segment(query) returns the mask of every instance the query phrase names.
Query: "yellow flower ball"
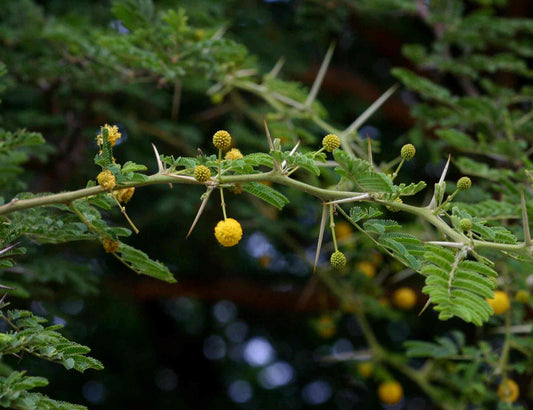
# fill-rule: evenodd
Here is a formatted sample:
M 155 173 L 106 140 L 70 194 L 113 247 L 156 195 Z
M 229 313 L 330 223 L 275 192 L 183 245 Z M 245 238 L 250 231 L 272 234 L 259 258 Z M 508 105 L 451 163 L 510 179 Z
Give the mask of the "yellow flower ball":
M 209 168 L 203 165 L 199 165 L 195 167 L 194 172 L 194 178 L 199 182 L 203 183 L 210 179 L 211 175 L 211 172 Z
M 498 395 L 502 402 L 511 403 L 515 402 L 519 397 L 520 392 L 519 387 L 515 381 L 511 379 L 507 379 L 499 385 L 498 390 Z
M 107 237 L 103 239 L 102 244 L 104 249 L 106 253 L 113 253 L 117 251 L 118 251 L 120 243 L 119 241 L 115 241 L 108 237 Z
M 394 206 L 390 205 L 389 207 L 389 205 L 385 207 L 392 212 L 398 212 L 400 209 Z M 403 203 L 403 200 L 400 198 L 395 198 L 393 202 L 399 203 Z
M 116 185 L 116 181 L 115 177 L 110 170 L 105 170 L 101 172 L 97 175 L 97 180 L 100 186 L 104 189 L 108 190 L 112 190 Z
M 529 302 L 530 295 L 528 291 L 524 290 L 520 290 L 516 292 L 515 296 L 515 300 L 519 302 L 519 303 L 526 304 Z
M 231 145 L 232 140 L 230 135 L 227 131 L 223 130 L 218 130 L 213 136 L 213 145 L 217 148 L 223 150 L 224 150 L 228 149 Z
M 336 251 L 331 255 L 330 259 L 331 265 L 336 269 L 340 269 L 347 265 L 346 264 L 347 261 L 345 256 L 342 252 L 338 251 Z
M 461 230 L 464 231 L 470 231 L 472 228 L 472 222 L 471 220 L 467 218 L 464 218 L 460 220 L 459 225 Z
M 417 296 L 413 289 L 407 287 L 403 287 L 396 290 L 393 295 L 393 299 L 394 303 L 399 309 L 404 310 L 408 310 L 412 308 L 416 305 L 417 300 Z
M 227 160 L 234 160 L 238 159 L 243 158 L 243 155 L 238 148 L 234 148 L 232 149 L 226 153 L 225 158 Z
M 97 141 L 98 145 L 102 145 L 103 141 L 103 129 L 107 130 L 108 134 L 108 142 L 109 140 L 111 146 L 115 146 L 117 141 L 121 138 L 121 134 L 118 129 L 119 128 L 115 125 L 111 126 L 107 124 L 105 124 L 101 129 L 100 133 L 97 137 Z
M 328 134 L 323 138 L 322 143 L 323 147 L 327 150 L 325 151 L 331 152 L 340 147 L 340 140 L 338 136 L 333 134 Z
M 368 362 L 362 362 L 357 365 L 357 370 L 360 375 L 364 378 L 366 379 L 372 376 L 374 368 L 373 367 L 372 363 Z
M 388 381 L 380 384 L 378 388 L 378 395 L 380 400 L 384 403 L 390 405 L 395 404 L 401 401 L 403 397 L 403 391 L 402 387 L 400 383 L 396 381 Z
M 119 202 L 127 203 L 132 197 L 134 193 L 135 189 L 134 187 L 129 187 L 131 188 L 125 188 L 114 192 L 114 196 L 116 197 Z
M 372 263 L 368 261 L 363 261 L 361 262 L 360 262 L 355 265 L 356 269 L 365 275 L 370 278 L 374 278 L 376 271 L 376 266 Z
M 214 93 L 210 98 L 212 104 L 218 105 L 222 103 L 224 99 L 224 97 L 223 95 L 219 93 Z
M 470 189 L 470 188 L 472 184 L 471 179 L 468 177 L 464 176 L 460 178 L 457 183 L 457 189 L 460 191 L 464 191 Z
M 415 146 L 412 144 L 405 144 L 401 149 L 401 156 L 404 160 L 408 161 L 410 160 L 415 156 L 416 150 Z
M 331 338 L 336 332 L 336 325 L 332 317 L 328 314 L 324 314 L 318 319 L 317 324 L 317 330 L 319 334 L 322 338 Z
M 243 235 L 242 227 L 238 221 L 232 218 L 226 218 L 228 219 L 219 221 L 215 228 L 215 236 L 218 241 L 222 246 L 226 247 L 230 247 L 236 245 L 241 239 Z
M 487 299 L 487 301 L 492 308 L 495 314 L 497 315 L 505 313 L 510 307 L 510 301 L 508 295 L 504 292 L 499 290 L 494 292 L 494 299 Z

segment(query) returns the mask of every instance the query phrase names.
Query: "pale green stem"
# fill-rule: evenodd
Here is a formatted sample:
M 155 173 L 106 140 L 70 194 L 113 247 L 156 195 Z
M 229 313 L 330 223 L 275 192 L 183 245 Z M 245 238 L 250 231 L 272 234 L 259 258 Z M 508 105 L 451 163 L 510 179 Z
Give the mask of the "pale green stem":
M 312 195 L 322 200 L 348 199 L 361 194 L 361 192 L 339 191 L 320 188 L 288 177 L 272 171 L 265 173 L 234 175 L 228 175 L 224 177 L 224 184 L 230 184 L 269 181 L 290 187 Z M 0 215 L 5 215 L 15 211 L 59 203 L 68 204 L 74 200 L 94 196 L 108 191 L 99 186 L 95 186 L 74 191 L 48 195 L 27 199 L 19 200 L 15 198 L 10 202 L 0 207 Z M 362 200 L 366 202 L 374 202 L 386 206 L 392 206 L 400 210 L 423 218 L 457 243 L 470 244 L 469 238 L 455 230 L 437 216 L 432 214 L 432 210 L 426 207 L 420 207 L 376 198 L 371 195 L 368 199 Z M 160 184 L 178 183 L 204 185 L 191 178 L 182 177 L 177 179 L 170 174 L 161 174 L 157 173 L 148 177 L 146 181 L 139 182 L 130 181 L 117 186 L 114 190 L 132 187 L 137 187 Z M 477 249 L 492 249 L 509 252 L 514 252 L 526 256 L 531 256 L 531 250 L 522 243 L 514 244 L 497 243 L 478 240 L 473 240 L 473 246 Z
M 435 209 L 433 213 L 436 215 L 438 215 L 440 210 L 447 204 L 456 196 L 459 191 L 460 190 L 456 190 L 451 194 L 447 197 L 447 198 L 440 206 Z
M 333 211 L 333 204 L 330 204 L 329 206 L 330 224 L 330 228 L 332 236 L 335 252 L 337 252 L 338 251 L 337 240 L 336 241 L 335 227 Z
M 397 176 L 403 165 L 405 161 L 404 157 L 403 159 L 402 157 L 401 161 L 398 166 L 394 172 L 391 177 L 391 181 L 395 181 L 394 180 Z
M 96 234 L 100 236 L 104 236 L 85 216 L 75 205 L 72 201 L 69 205 L 70 205 L 70 207 L 82 222 L 91 230 Z
M 223 150 L 219 149 L 218 162 L 218 171 L 219 169 L 218 177 L 220 192 L 221 201 L 221 205 L 223 213 L 224 220 L 228 219 L 227 218 L 225 204 L 224 195 L 223 193 L 222 180 L 221 164 L 222 160 L 222 151 Z
M 136 234 L 140 233 L 138 229 L 133 222 L 129 217 L 124 206 L 122 206 L 122 205 L 118 199 L 112 194 L 112 196 L 115 201 L 119 207 L 119 208 L 126 219 Z

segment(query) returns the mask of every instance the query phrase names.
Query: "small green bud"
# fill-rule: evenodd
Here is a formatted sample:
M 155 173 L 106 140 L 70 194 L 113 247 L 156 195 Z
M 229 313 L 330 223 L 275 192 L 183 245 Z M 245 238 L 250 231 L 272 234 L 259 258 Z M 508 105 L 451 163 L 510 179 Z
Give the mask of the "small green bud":
M 195 167 L 194 172 L 194 177 L 197 181 L 202 183 L 207 181 L 211 176 L 211 172 L 209 168 L 203 165 L 199 165 Z
M 346 264 L 346 259 L 345 255 L 341 252 L 339 251 L 335 251 L 331 256 L 330 261 L 333 267 L 337 269 L 339 269 L 343 268 Z
M 461 191 L 465 191 L 471 188 L 472 183 L 469 177 L 464 176 L 459 179 L 457 183 L 457 189 Z
M 462 231 L 470 231 L 472 227 L 472 222 L 471 220 L 467 218 L 464 218 L 460 220 L 459 225 Z
M 340 147 L 340 140 L 338 136 L 333 134 L 328 134 L 323 138 L 322 142 L 323 146 L 326 150 L 326 151 L 331 152 Z
M 400 209 L 394 206 L 386 206 L 387 209 L 393 212 L 398 212 Z M 403 203 L 403 201 L 400 197 L 394 199 L 394 202 L 399 203 Z
M 401 156 L 404 160 L 408 161 L 412 159 L 415 156 L 416 150 L 415 146 L 412 144 L 406 144 L 402 147 L 401 152 Z

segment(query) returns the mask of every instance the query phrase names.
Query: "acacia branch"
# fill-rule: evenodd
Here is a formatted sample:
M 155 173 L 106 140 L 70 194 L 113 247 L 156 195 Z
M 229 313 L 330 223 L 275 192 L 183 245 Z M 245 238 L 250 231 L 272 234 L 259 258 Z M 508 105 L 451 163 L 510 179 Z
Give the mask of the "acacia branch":
M 485 248 L 508 252 L 514 252 L 526 256 L 531 256 L 533 250 L 523 242 L 515 244 L 508 244 L 477 240 L 473 241 L 454 229 L 440 218 L 433 214 L 432 210 L 426 207 L 421 207 L 380 199 L 378 193 L 360 197 L 362 202 L 376 203 L 386 206 L 392 206 L 400 210 L 424 219 L 455 242 L 470 247 L 469 250 Z M 242 183 L 268 181 L 296 189 L 314 196 L 323 201 L 328 201 L 351 198 L 363 194 L 359 192 L 330 190 L 318 187 L 286 176 L 274 171 L 260 173 L 236 175 L 229 175 L 224 177 L 224 186 Z M 108 192 L 100 186 L 95 186 L 74 191 L 52 194 L 26 199 L 15 198 L 5 205 L 0 206 L 0 215 L 6 215 L 12 212 L 42 206 L 57 204 L 68 204 L 77 199 L 85 198 Z M 219 187 L 219 181 L 211 179 L 205 183 L 200 183 L 192 178 L 179 175 L 158 173 L 147 177 L 146 181 L 130 181 L 116 186 L 115 190 L 132 187 L 139 187 L 160 184 L 178 183 Z

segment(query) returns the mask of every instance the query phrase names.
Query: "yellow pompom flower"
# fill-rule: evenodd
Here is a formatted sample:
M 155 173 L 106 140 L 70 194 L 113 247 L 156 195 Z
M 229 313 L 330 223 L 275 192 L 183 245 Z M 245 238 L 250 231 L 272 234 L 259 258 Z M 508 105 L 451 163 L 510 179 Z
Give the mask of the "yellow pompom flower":
M 525 304 L 529 302 L 530 295 L 528 291 L 524 290 L 518 290 L 515 295 L 515 300 L 519 302 L 520 303 Z
M 98 174 L 97 179 L 98 182 L 101 187 L 107 190 L 112 190 L 116 185 L 116 181 L 115 177 L 110 170 L 104 170 Z
M 400 209 L 392 205 L 387 205 L 386 208 L 392 212 L 398 212 Z M 402 199 L 398 197 L 399 198 L 395 198 L 393 202 L 401 204 L 403 201 Z
M 414 290 L 408 287 L 403 287 L 396 290 L 393 295 L 393 302 L 399 309 L 404 310 L 408 310 L 412 308 L 416 305 L 417 299 L 416 292 L 415 294 Z
M 243 155 L 238 148 L 234 148 L 232 149 L 226 153 L 225 158 L 227 160 L 234 160 L 238 159 L 243 158 Z
M 416 153 L 416 149 L 414 145 L 412 144 L 405 144 L 401 149 L 401 158 L 407 161 L 411 160 L 415 155 Z
M 363 261 L 356 264 L 356 269 L 365 275 L 370 278 L 374 278 L 376 271 L 376 266 L 372 263 L 368 261 Z
M 366 379 L 372 376 L 373 372 L 373 367 L 372 363 L 368 362 L 362 362 L 357 365 L 357 369 L 359 374 L 364 378 Z
M 217 148 L 223 150 L 224 150 L 228 149 L 231 145 L 232 140 L 230 135 L 227 131 L 223 130 L 218 130 L 213 136 L 213 145 Z
M 461 230 L 464 231 L 470 231 L 472 228 L 472 222 L 471 220 L 467 218 L 464 218 L 460 220 L 459 225 Z
M 117 251 L 118 251 L 120 243 L 119 241 L 115 241 L 108 237 L 107 237 L 103 239 L 102 244 L 104 249 L 106 253 L 113 253 Z
M 210 98 L 212 104 L 218 105 L 222 103 L 224 99 L 224 97 L 223 95 L 219 93 L 214 93 Z
M 134 187 L 129 187 L 131 188 L 125 188 L 114 192 L 114 196 L 116 197 L 119 202 L 127 203 L 132 197 L 134 193 L 135 189 Z
M 102 127 L 101 128 L 102 130 L 99 135 L 98 133 L 97 140 L 98 145 L 102 145 L 103 141 L 103 129 L 107 130 L 108 134 L 108 141 L 110 142 L 111 146 L 115 146 L 117 141 L 121 138 L 121 134 L 118 129 L 119 128 L 115 125 L 111 126 L 107 124 L 106 124 Z
M 507 379 L 501 383 L 498 388 L 498 395 L 502 402 L 510 403 L 514 403 L 519 397 L 520 392 L 519 387 L 515 381 L 511 379 Z
M 322 338 L 331 338 L 336 332 L 336 325 L 332 317 L 327 314 L 323 314 L 318 320 L 316 324 L 317 331 Z
M 460 191 L 464 191 L 469 190 L 472 184 L 471 179 L 468 177 L 464 176 L 460 178 L 457 183 L 457 189 Z
M 210 179 L 211 175 L 211 172 L 209 168 L 203 165 L 199 165 L 195 167 L 194 172 L 194 177 L 197 181 L 202 183 L 205 182 Z
M 339 269 L 343 268 L 346 264 L 347 261 L 345 256 L 342 252 L 338 251 L 336 251 L 330 256 L 330 261 L 332 265 L 335 269 Z
M 396 381 L 388 381 L 380 384 L 378 388 L 378 395 L 380 400 L 384 403 L 390 405 L 395 404 L 401 401 L 403 397 L 403 391 L 402 387 L 400 383 Z
M 230 247 L 235 245 L 241 240 L 243 233 L 242 228 L 239 222 L 232 218 L 227 218 L 226 220 L 222 220 L 218 222 L 215 228 L 215 236 L 218 241 L 222 246 L 226 247 Z
M 327 150 L 325 151 L 331 152 L 340 147 L 340 140 L 338 136 L 334 134 L 328 134 L 323 138 L 322 143 L 323 147 Z
M 489 304 L 492 308 L 495 314 L 497 315 L 505 313 L 510 307 L 510 301 L 508 295 L 504 292 L 499 290 L 494 292 L 494 299 L 486 299 Z

